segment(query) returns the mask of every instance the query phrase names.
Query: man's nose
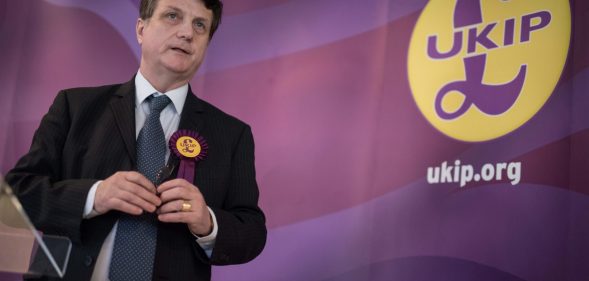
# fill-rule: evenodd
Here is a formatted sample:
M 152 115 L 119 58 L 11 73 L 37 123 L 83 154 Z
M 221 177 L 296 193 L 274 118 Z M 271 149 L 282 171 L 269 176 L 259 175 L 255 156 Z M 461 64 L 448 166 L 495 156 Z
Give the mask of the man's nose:
M 179 26 L 177 32 L 177 36 L 182 39 L 188 40 L 188 41 L 192 40 L 194 31 L 193 28 L 192 23 L 187 21 L 183 21 Z

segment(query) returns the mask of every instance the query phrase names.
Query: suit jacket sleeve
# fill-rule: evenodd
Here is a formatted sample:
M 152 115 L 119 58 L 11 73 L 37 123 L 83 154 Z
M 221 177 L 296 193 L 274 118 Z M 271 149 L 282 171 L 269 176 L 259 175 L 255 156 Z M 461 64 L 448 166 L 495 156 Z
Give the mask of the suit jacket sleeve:
M 228 192 L 222 207 L 211 207 L 216 214 L 218 225 L 218 234 L 210 262 L 216 265 L 236 264 L 248 262 L 260 254 L 265 245 L 267 232 L 265 225 L 265 216 L 258 206 L 259 192 L 255 177 L 254 158 L 254 146 L 253 137 L 249 126 L 245 124 L 233 151 Z
M 87 179 L 74 179 L 62 180 L 62 157 L 71 122 L 68 104 L 67 95 L 62 91 L 57 96 L 48 112 L 43 118 L 39 127 L 35 133 L 29 152 L 18 161 L 14 169 L 9 172 L 6 177 L 7 182 L 11 185 L 31 220 L 37 228 L 42 229 L 45 233 L 68 236 L 75 242 L 80 240 L 80 228 L 84 205 L 90 187 L 97 180 Z

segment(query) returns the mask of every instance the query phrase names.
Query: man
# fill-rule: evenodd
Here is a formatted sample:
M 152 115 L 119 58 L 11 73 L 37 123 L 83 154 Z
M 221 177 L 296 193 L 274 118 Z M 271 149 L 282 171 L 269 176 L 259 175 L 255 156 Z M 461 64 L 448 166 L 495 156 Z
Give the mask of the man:
M 46 234 L 64 235 L 70 238 L 74 245 L 64 280 L 210 280 L 210 266 L 243 263 L 250 261 L 262 252 L 266 239 L 265 217 L 258 206 L 258 189 L 255 178 L 253 137 L 249 126 L 194 96 L 188 84 L 201 64 L 210 41 L 220 21 L 223 4 L 217 0 L 142 0 L 135 32 L 142 51 L 139 71 L 131 81 L 123 84 L 63 90 L 59 93 L 35 134 L 30 150 L 6 176 L 34 224 Z M 185 152 L 174 148 L 187 145 Z M 168 167 L 158 171 L 166 162 Z M 186 154 L 196 150 L 197 155 Z M 183 137 L 183 142 L 173 142 Z

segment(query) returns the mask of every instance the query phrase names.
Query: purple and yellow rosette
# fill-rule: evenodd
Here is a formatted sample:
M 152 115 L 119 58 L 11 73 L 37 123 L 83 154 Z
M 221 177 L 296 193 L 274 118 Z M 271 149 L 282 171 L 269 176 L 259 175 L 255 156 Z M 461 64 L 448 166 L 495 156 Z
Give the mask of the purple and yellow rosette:
M 208 146 L 206 140 L 195 131 L 187 130 L 179 130 L 171 136 L 169 143 L 170 151 L 180 158 L 180 163 L 177 178 L 182 178 L 191 183 L 193 182 L 195 172 L 196 162 L 202 160 L 207 156 Z

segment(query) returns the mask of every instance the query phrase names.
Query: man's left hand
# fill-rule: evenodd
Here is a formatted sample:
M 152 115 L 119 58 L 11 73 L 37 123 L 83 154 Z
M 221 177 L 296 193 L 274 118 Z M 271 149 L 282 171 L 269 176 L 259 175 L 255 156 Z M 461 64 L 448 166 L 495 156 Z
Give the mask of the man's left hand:
M 156 188 L 162 202 L 162 204 L 157 211 L 159 220 L 163 222 L 174 223 L 183 223 L 187 224 L 191 232 L 198 236 L 206 236 L 210 234 L 213 228 L 212 219 L 202 194 L 196 186 L 183 179 L 176 179 L 165 182 Z M 183 204 L 189 204 L 191 208 L 183 210 Z

